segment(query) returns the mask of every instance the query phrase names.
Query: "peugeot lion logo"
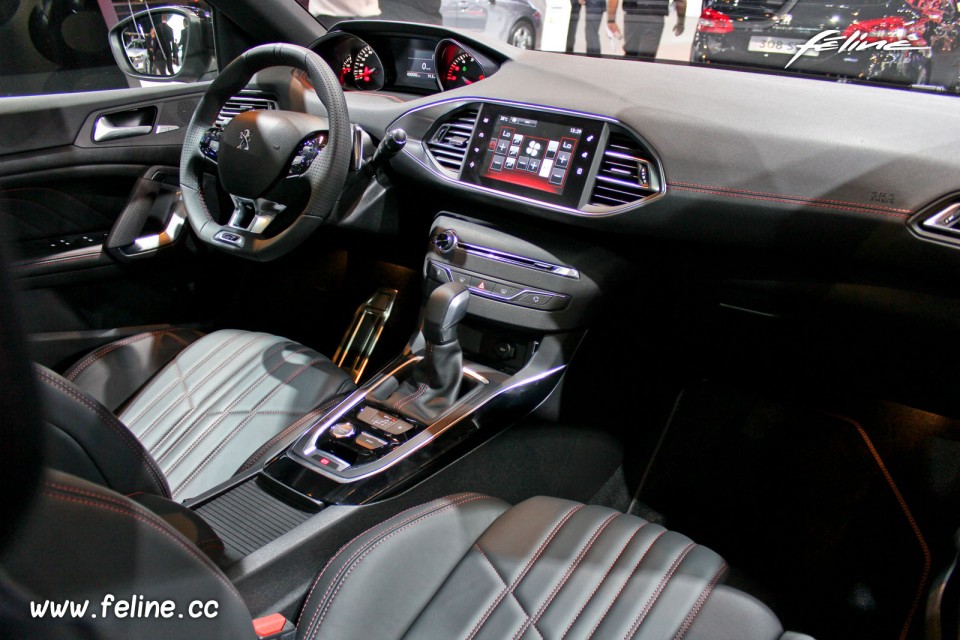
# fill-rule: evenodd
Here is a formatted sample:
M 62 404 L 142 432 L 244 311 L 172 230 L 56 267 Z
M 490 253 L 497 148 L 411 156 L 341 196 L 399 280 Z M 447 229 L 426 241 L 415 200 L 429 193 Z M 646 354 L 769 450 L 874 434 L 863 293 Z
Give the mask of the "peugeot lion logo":
M 240 150 L 249 151 L 250 147 L 250 139 L 251 133 L 249 129 L 245 129 L 240 134 L 240 141 L 237 147 Z

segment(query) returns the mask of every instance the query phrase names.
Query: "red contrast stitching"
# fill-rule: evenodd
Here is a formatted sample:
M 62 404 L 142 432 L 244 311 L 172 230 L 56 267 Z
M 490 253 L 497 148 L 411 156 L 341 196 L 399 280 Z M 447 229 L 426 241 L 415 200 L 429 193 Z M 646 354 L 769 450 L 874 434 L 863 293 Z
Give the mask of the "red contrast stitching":
M 824 198 L 812 198 L 801 196 L 771 192 L 767 192 L 739 189 L 734 188 L 683 182 L 672 182 L 669 184 L 674 185 L 745 194 L 767 196 L 778 196 L 784 198 L 798 200 L 806 202 L 819 202 L 832 204 L 845 205 L 861 208 L 909 214 L 911 211 L 907 209 L 903 209 L 893 208 L 882 205 L 876 205 L 864 203 Z
M 673 640 L 681 640 L 692 625 L 715 587 L 726 572 L 728 567 L 725 561 L 710 580 L 684 621 Z
M 183 331 L 187 331 L 187 329 L 179 328 L 167 328 L 169 329 L 158 330 L 136 335 L 113 343 L 102 348 L 92 353 L 84 360 L 70 368 L 63 376 L 72 381 L 85 369 L 98 360 L 115 350 L 124 346 L 162 334 Z
M 684 559 L 695 545 L 692 541 L 686 545 L 675 559 L 667 572 L 660 580 L 657 586 L 646 602 L 638 617 L 633 624 L 624 639 L 628 640 L 634 636 L 657 601 L 668 583 L 675 573 Z
M 868 208 L 860 206 L 854 207 L 837 205 L 809 200 L 794 200 L 776 197 L 767 197 L 753 194 L 707 189 L 702 189 L 680 186 L 673 186 L 680 183 L 672 183 L 673 189 L 721 196 L 775 202 L 785 204 L 801 204 L 813 207 L 875 214 L 902 219 L 909 218 L 908 214 Z
M 598 583 L 581 607 L 573 619 L 560 637 L 561 639 L 566 636 L 589 604 L 626 550 L 643 527 L 649 524 L 644 520 L 634 531 L 623 546 Z
M 590 638 L 594 635 L 605 618 L 629 583 L 640 566 L 658 540 L 668 532 L 664 530 L 655 536 L 641 554 L 637 561 L 624 581 L 604 611 L 599 617 L 598 620 L 587 637 Z
M 529 626 L 532 625 L 536 628 L 536 624 L 575 571 L 591 548 L 599 538 L 607 526 L 617 517 L 623 514 L 613 513 L 604 520 L 575 558 L 573 562 L 568 568 L 560 580 L 532 618 L 528 617 L 528 621 L 518 630 L 514 636 L 514 640 L 522 636 Z
M 91 411 L 106 425 L 116 432 L 136 456 L 140 458 L 153 478 L 161 495 L 170 497 L 169 489 L 162 475 L 156 467 L 155 462 L 133 435 L 116 417 L 72 389 L 42 371 L 38 371 L 38 376 L 41 381 L 65 393 L 86 408 Z
M 340 589 L 350 575 L 369 554 L 386 541 L 404 530 L 417 524 L 415 517 L 411 522 L 397 528 L 385 535 L 381 535 L 375 543 L 364 551 L 362 547 L 347 561 L 330 586 L 337 585 L 324 606 L 318 609 L 307 628 L 306 638 L 315 638 L 321 626 L 326 614 L 330 609 Z M 450 509 L 476 500 L 493 499 L 488 496 L 477 495 L 472 497 L 462 499 L 422 516 L 424 519 L 433 516 Z M 316 626 L 311 633 L 310 631 L 314 623 L 316 619 Z M 344 573 L 342 571 L 348 567 L 350 568 Z M 326 592 L 321 602 L 327 597 Z M 318 620 L 316 614 L 320 614 Z M 362 550 L 362 555 L 358 556 Z
M 240 600 L 242 599 L 231 583 L 208 564 L 209 560 L 195 548 L 187 544 L 165 528 L 166 524 L 159 521 L 155 521 L 145 514 L 130 510 L 128 506 L 126 510 L 114 506 L 110 506 L 109 502 L 100 496 L 94 496 L 109 503 L 104 504 L 86 499 L 61 495 L 50 491 L 43 491 L 44 495 L 57 500 L 84 505 L 116 513 L 140 521 L 149 526 L 168 538 L 189 553 L 196 559 L 231 592 Z M 59 490 L 75 493 L 73 488 Z
M 581 504 L 569 510 L 554 527 L 541 544 L 509 587 L 501 591 L 495 600 L 486 610 L 465 640 L 472 640 L 479 632 L 482 627 L 493 612 L 500 604 L 505 596 L 512 593 L 520 583 L 533 565 L 539 558 L 555 537 L 559 531 L 571 517 L 586 506 Z
M 254 407 L 252 412 L 218 444 L 216 448 L 207 455 L 201 463 L 175 491 L 174 495 L 180 493 L 205 467 L 232 439 L 258 415 L 256 411 L 270 400 L 283 388 L 304 372 L 311 369 L 313 365 L 323 361 L 323 357 L 312 360 L 290 375 L 269 394 L 265 397 Z M 178 460 L 174 466 L 184 459 L 191 450 L 215 428 L 211 426 L 201 437 L 194 441 Z

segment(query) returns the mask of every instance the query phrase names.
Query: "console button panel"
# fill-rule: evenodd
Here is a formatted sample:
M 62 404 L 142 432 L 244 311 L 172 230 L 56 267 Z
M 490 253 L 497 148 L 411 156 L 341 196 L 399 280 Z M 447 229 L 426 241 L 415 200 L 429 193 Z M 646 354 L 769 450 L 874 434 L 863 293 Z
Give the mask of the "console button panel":
M 549 311 L 561 310 L 569 306 L 570 296 L 556 292 L 534 289 L 521 284 L 494 279 L 484 275 L 429 261 L 427 271 L 428 277 L 437 283 L 458 282 L 469 287 L 471 293 L 518 306 Z

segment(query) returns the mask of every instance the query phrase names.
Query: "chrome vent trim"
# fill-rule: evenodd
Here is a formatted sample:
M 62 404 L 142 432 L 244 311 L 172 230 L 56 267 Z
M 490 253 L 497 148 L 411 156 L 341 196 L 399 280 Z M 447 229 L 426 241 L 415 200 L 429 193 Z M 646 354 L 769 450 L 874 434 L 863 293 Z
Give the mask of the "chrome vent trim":
M 425 144 L 431 157 L 441 168 L 455 176 L 459 175 L 476 125 L 479 113 L 479 108 L 470 108 L 447 116 L 439 122 L 435 132 Z
M 939 234 L 949 235 L 956 239 L 960 239 L 960 202 L 955 202 L 941 209 L 935 214 L 926 218 L 922 221 L 921 225 L 925 230 Z
M 243 91 L 227 101 L 217 117 L 216 126 L 221 127 L 225 127 L 235 116 L 247 111 L 254 110 L 274 110 L 278 109 L 278 103 L 274 97 L 266 93 L 254 91 Z
M 640 142 L 625 134 L 612 131 L 604 149 L 600 167 L 595 177 L 589 204 L 596 207 L 615 208 L 636 203 L 653 194 L 659 192 L 659 179 L 654 164 L 648 157 Z

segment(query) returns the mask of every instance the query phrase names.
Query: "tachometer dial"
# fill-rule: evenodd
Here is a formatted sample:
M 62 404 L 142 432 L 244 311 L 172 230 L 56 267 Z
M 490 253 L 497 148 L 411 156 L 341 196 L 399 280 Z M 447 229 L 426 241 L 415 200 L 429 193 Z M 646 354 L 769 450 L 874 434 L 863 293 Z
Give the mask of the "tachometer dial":
M 353 55 L 347 54 L 345 58 L 342 60 L 341 67 L 339 71 L 339 78 L 341 86 L 346 86 L 350 84 L 352 78 L 353 66 Z
M 484 70 L 480 63 L 470 54 L 465 51 L 462 51 L 454 57 L 445 70 L 444 81 L 444 86 L 448 89 L 465 86 L 484 79 L 485 75 Z
M 358 89 L 365 90 L 376 90 L 383 87 L 385 79 L 384 77 L 385 73 L 384 68 L 378 56 L 370 46 L 366 45 L 358 52 L 354 55 L 352 75 L 354 84 Z

